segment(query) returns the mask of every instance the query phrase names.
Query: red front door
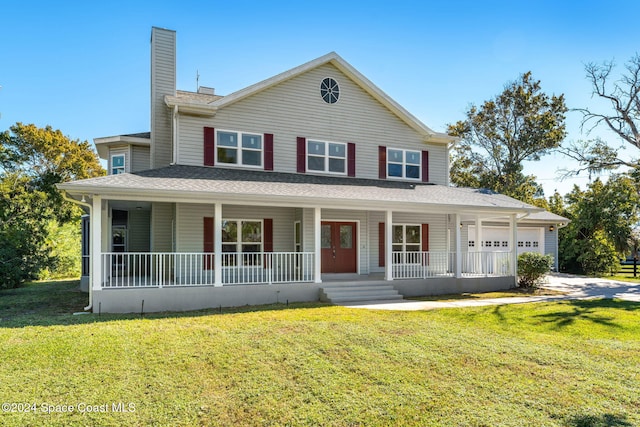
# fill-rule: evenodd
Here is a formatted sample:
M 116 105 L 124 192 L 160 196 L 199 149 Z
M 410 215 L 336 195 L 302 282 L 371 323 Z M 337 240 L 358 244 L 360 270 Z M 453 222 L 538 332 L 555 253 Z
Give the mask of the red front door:
M 352 222 L 327 222 L 323 221 L 321 224 L 321 269 L 322 273 L 357 273 L 357 257 L 356 236 L 357 230 L 356 223 Z

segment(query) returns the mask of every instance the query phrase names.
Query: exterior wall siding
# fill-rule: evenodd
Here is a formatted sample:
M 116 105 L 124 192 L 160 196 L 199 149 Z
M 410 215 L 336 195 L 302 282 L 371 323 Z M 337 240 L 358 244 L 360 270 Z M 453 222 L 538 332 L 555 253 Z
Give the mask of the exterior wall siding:
M 415 213 L 393 212 L 393 224 L 429 224 L 429 251 L 447 251 L 447 237 L 448 233 L 447 226 L 447 219 L 446 215 L 423 214 Z M 368 260 L 371 272 L 384 272 L 384 267 L 379 267 L 379 223 L 385 221 L 385 214 L 382 212 L 371 212 L 369 215 L 369 245 L 370 251 Z
M 253 207 L 230 205 L 223 205 L 222 213 L 223 219 L 250 219 L 261 220 L 268 218 L 273 218 L 273 243 L 275 252 L 294 252 L 293 224 L 295 220 L 295 208 L 265 207 Z M 203 217 L 214 217 L 214 206 L 209 204 L 178 204 L 176 208 L 177 223 L 176 228 L 176 252 L 202 252 L 204 247 L 203 236 L 204 232 Z
M 155 202 L 152 204 L 151 219 L 151 248 L 153 252 L 171 252 L 174 250 L 173 246 L 173 242 L 175 210 L 175 205 L 171 203 L 161 203 Z
M 429 151 L 429 176 L 432 183 L 447 185 L 447 147 L 443 144 L 425 144 L 420 135 L 374 99 L 331 64 L 326 64 L 304 74 L 291 79 L 220 110 L 210 119 L 184 115 L 180 117 L 179 164 L 203 166 L 203 127 L 274 134 L 274 171 L 285 172 L 296 172 L 296 137 L 356 144 L 356 177 L 378 179 L 378 146 Z M 320 80 L 328 76 L 333 77 L 341 85 L 340 100 L 334 104 L 326 104 L 319 95 Z
M 131 172 L 135 172 L 142 171 L 150 169 L 150 150 L 148 147 L 136 146 L 131 146 Z
M 128 214 L 128 222 L 129 252 L 148 252 L 150 249 L 150 211 L 139 210 L 130 210 Z

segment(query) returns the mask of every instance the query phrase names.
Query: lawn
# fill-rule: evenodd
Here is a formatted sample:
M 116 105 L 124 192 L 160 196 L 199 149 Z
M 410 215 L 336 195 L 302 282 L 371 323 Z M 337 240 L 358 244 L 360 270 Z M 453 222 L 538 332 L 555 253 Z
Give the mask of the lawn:
M 177 426 L 220 425 L 317 425 L 338 426 L 381 425 L 452 426 L 640 426 L 640 304 L 611 300 L 574 301 L 408 312 L 374 311 L 317 304 L 255 307 L 231 310 L 149 315 L 69 315 L 87 303 L 85 295 L 72 291 L 77 282 L 35 284 L 20 290 L 0 291 L 0 400 L 15 405 L 3 406 L 0 424 L 9 426 L 138 425 Z

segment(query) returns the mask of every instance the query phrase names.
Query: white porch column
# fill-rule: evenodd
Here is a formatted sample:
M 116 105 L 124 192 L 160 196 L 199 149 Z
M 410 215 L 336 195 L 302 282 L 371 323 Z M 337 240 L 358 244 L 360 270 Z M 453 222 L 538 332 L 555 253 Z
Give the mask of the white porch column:
M 222 204 L 217 202 L 214 205 L 214 286 L 222 286 L 222 215 Z
M 476 250 L 480 252 L 484 252 L 483 247 L 484 249 L 483 243 L 482 222 L 481 218 L 478 215 L 475 219 L 476 239 Z
M 517 214 L 511 214 L 510 217 L 511 246 L 512 247 L 511 254 L 512 259 L 511 261 L 512 269 L 512 273 L 515 277 L 515 281 L 514 285 L 518 285 L 517 268 L 517 264 L 518 252 L 517 245 L 518 241 L 517 224 Z
M 476 216 L 475 220 L 476 238 L 476 251 L 481 253 L 475 257 L 475 261 L 474 268 L 476 274 L 481 274 L 485 273 L 483 266 L 483 257 L 482 252 L 484 252 L 484 246 L 482 228 L 482 221 L 480 217 Z
M 313 222 L 314 226 L 314 255 L 315 259 L 314 266 L 314 283 L 322 283 L 321 272 L 321 207 L 315 207 L 314 210 Z
M 461 222 L 460 214 L 455 214 L 455 222 L 454 226 L 455 234 L 455 251 L 456 255 L 455 262 L 455 269 L 454 273 L 456 278 L 462 278 L 462 257 L 461 230 L 460 226 Z
M 391 210 L 387 210 L 385 213 L 385 280 L 393 281 L 393 255 L 392 251 L 393 245 L 393 214 Z
M 92 216 L 90 220 L 90 242 L 91 268 L 90 272 L 91 278 L 90 282 L 93 290 L 101 290 L 102 278 L 104 273 L 102 267 L 102 221 L 102 197 L 94 195 L 92 201 Z

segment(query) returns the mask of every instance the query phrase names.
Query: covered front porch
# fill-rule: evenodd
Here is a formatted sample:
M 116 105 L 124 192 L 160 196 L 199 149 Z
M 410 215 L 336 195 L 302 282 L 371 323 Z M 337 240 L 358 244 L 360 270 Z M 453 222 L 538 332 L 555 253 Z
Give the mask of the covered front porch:
M 514 277 L 515 259 L 511 244 L 502 251 L 484 252 L 462 247 L 462 224 L 470 215 L 418 212 L 250 205 L 237 205 L 229 203 L 175 203 L 105 199 L 95 196 L 92 201 L 91 248 L 99 256 L 91 258 L 91 286 L 94 291 L 106 289 L 258 285 L 319 283 L 347 278 L 351 280 L 420 280 L 450 278 Z M 516 215 L 505 216 L 511 223 L 515 242 Z M 139 243 L 147 237 L 148 243 Z

